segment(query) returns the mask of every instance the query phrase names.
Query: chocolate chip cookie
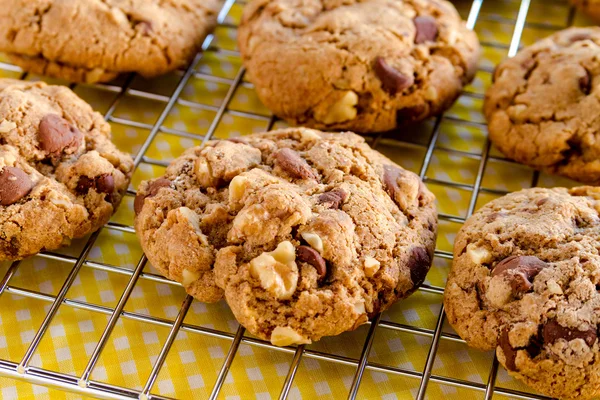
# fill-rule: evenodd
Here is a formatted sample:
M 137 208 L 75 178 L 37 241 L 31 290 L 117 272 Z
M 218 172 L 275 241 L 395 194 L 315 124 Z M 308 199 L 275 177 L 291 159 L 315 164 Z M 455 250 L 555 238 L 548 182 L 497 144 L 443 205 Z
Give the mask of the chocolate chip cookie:
M 545 394 L 563 399 L 589 399 L 600 395 L 600 344 L 597 337 L 600 320 L 600 257 L 597 250 L 600 237 L 600 187 L 579 187 L 571 189 L 529 189 L 507 195 L 491 202 L 467 220 L 455 241 L 453 266 L 447 283 L 444 302 L 449 322 L 469 345 L 484 350 L 496 349 L 498 360 L 512 375 Z
M 296 125 L 303 125 L 321 129 L 346 129 L 362 132 L 386 131 L 408 123 L 416 122 L 446 110 L 459 95 L 463 86 L 473 79 L 480 50 L 476 34 L 468 30 L 451 3 L 444 0 L 395 0 L 339 1 L 309 0 L 300 2 L 295 0 L 253 0 L 246 6 L 239 31 L 239 45 L 249 77 L 254 84 L 261 100 L 277 115 Z
M 571 4 L 575 5 L 579 9 L 585 14 L 596 21 L 600 21 L 600 0 L 570 0 Z
M 578 181 L 591 184 L 600 184 L 600 141 L 596 140 L 600 133 L 600 106 L 597 99 L 600 94 L 600 27 L 574 28 L 561 31 L 522 50 L 516 56 L 501 63 L 494 72 L 494 82 L 486 94 L 484 109 L 489 125 L 489 136 L 493 143 L 508 157 L 537 169 L 565 176 Z
M 0 50 L 9 54 L 12 60 L 26 71 L 65 79 L 78 82 L 101 82 L 108 81 L 125 72 L 137 72 L 146 77 L 154 77 L 186 65 L 200 48 L 203 40 L 216 23 L 216 17 L 221 0 L 169 0 L 165 1 L 131 0 L 0 0 Z
M 387 308 L 416 289 L 424 280 L 432 261 L 437 224 L 434 197 L 415 174 L 405 170 L 369 147 L 360 136 L 350 133 L 326 133 L 302 128 L 263 133 L 229 141 L 211 141 L 203 148 L 192 148 L 169 166 L 164 177 L 141 184 L 136 202 L 136 229 L 148 258 L 164 275 L 181 283 L 191 295 L 202 301 L 217 301 L 224 295 L 235 316 L 252 333 L 279 346 L 303 343 L 356 328 L 374 314 Z
M 98 113 L 66 87 L 4 79 L 0 79 L 0 261 L 21 259 L 44 250 L 51 250 L 69 244 L 71 239 L 82 237 L 106 223 L 118 205 L 128 185 L 133 165 L 131 157 L 117 150 L 110 140 L 110 127 Z

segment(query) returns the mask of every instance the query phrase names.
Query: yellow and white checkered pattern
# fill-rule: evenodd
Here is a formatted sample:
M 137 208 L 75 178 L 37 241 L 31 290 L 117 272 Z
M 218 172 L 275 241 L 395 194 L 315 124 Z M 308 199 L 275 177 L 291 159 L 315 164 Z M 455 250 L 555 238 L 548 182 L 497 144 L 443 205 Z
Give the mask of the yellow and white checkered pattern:
M 466 218 L 486 143 L 485 121 L 481 111 L 483 94 L 490 81 L 492 68 L 507 55 L 520 0 L 485 0 L 475 28 L 483 45 L 483 59 L 477 77 L 440 123 L 438 139 L 425 175 L 430 189 L 436 194 L 440 213 L 448 218 L 440 219 L 438 252 L 450 252 L 461 218 Z M 61 305 L 35 352 L 30 366 L 80 377 L 90 357 L 142 254 L 135 235 L 126 230 L 102 229 L 66 297 L 72 303 Z M 133 178 L 132 189 L 142 181 L 163 174 L 161 163 L 170 161 L 191 146 L 199 145 L 226 99 L 232 83 L 242 67 L 234 39 L 243 4 L 233 4 L 223 24 L 217 28 L 211 47 L 194 67 L 195 71 L 149 146 Z M 186 295 L 180 286 L 157 281 L 144 276 L 139 279 L 91 375 L 91 380 L 136 390 L 142 390 Z M 441 307 L 442 294 L 422 289 L 384 314 L 381 320 L 420 329 L 422 334 L 379 326 L 368 360 L 371 364 L 392 367 L 408 372 L 401 374 L 365 371 L 357 398 L 407 399 L 416 396 Z M 58 261 L 39 255 L 21 262 L 0 299 L 0 359 L 19 363 L 86 242 L 87 237 L 56 253 L 72 258 L 72 262 Z M 151 394 L 187 399 L 208 398 L 231 345 L 231 340 L 180 329 L 152 388 Z M 115 107 L 110 118 L 115 144 L 134 155 L 140 151 L 183 74 L 176 72 L 152 81 L 135 77 Z M 278 397 L 294 354 L 241 343 L 219 395 L 224 399 L 254 398 L 267 399 Z M 329 399 L 346 397 L 357 368 L 329 361 L 319 361 L 304 355 L 301 361 L 288 398 L 295 399 Z M 440 341 L 432 371 L 434 377 L 457 379 L 483 387 L 488 380 L 493 354 L 475 351 L 445 335 Z M 249 83 L 243 82 L 235 90 L 213 135 L 219 139 L 268 130 L 271 114 L 258 99 Z M 477 196 L 477 208 L 505 192 L 531 186 L 534 173 L 531 169 L 507 161 L 492 147 Z M 378 138 L 376 148 L 407 168 L 419 173 L 423 163 L 435 121 L 428 121 L 413 129 Z M 568 24 L 569 7 L 564 0 L 532 0 L 522 39 L 524 46 Z M 183 324 L 195 326 L 235 335 L 238 325 L 224 302 L 212 305 L 193 302 Z M 368 332 L 368 325 L 357 330 L 307 346 L 311 350 L 358 361 Z M 75 399 L 83 396 L 0 377 L 0 398 Z M 106 113 L 118 98 L 125 76 L 113 86 L 75 86 L 75 91 L 102 113 Z M 438 383 L 441 379 L 431 379 L 426 394 L 429 399 L 483 399 L 483 391 Z M 443 288 L 451 260 L 438 256 L 426 283 Z M 111 222 L 128 226 L 133 225 L 133 198 L 128 196 Z M 499 370 L 495 386 L 529 393 L 529 389 Z M 570 185 L 574 183 L 541 174 L 537 183 L 545 186 Z M 469 0 L 453 1 L 465 19 L 472 4 Z M 4 63 L 0 76 L 18 77 L 22 74 Z M 71 306 L 73 302 L 97 306 L 95 311 Z M 4 275 L 11 265 L 0 263 L 0 277 Z M 575 24 L 590 24 L 584 17 L 576 15 Z M 118 266 L 123 270 L 101 270 L 102 265 Z M 168 324 L 158 325 L 146 321 L 155 317 Z M 149 264 L 144 273 L 157 273 Z M 442 332 L 452 334 L 450 326 L 444 326 Z M 286 125 L 276 121 L 275 128 Z M 43 295 L 31 297 L 32 291 Z

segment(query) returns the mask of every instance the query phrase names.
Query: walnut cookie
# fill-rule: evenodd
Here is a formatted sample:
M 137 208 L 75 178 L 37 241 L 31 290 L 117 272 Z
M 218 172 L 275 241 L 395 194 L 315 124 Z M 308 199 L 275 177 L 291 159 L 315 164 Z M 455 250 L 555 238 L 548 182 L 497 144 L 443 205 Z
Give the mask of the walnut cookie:
M 407 296 L 423 282 L 432 262 L 437 224 L 434 197 L 415 174 L 405 170 L 369 147 L 360 136 L 350 133 L 326 133 L 303 128 L 298 128 L 253 135 L 227 141 L 211 141 L 203 148 L 191 148 L 169 166 L 164 177 L 141 184 L 136 202 L 136 230 L 149 260 L 166 276 L 182 283 L 188 292 L 201 301 L 217 301 L 224 295 L 238 320 L 252 333 L 277 345 L 306 343 L 353 329 L 366 322 L 371 315 L 388 308 L 397 300 Z
M 105 224 L 118 206 L 128 185 L 133 165 L 131 157 L 117 150 L 110 140 L 110 126 L 98 113 L 66 87 L 6 79 L 0 79 L 0 261 L 21 259 L 44 250 L 52 250 L 68 244 L 71 239 L 82 237 Z
M 482 350 L 495 349 L 500 362 L 512 375 L 546 395 L 563 399 L 590 399 L 600 395 L 600 344 L 598 340 L 598 325 L 600 321 L 600 257 L 598 253 L 598 242 L 600 238 L 600 187 L 578 187 L 571 189 L 558 188 L 552 189 L 533 188 L 510 194 L 489 203 L 468 219 L 456 238 L 454 249 L 454 261 L 447 283 L 444 302 L 449 322 L 469 345 Z
M 471 81 L 475 73 L 480 50 L 476 34 L 468 30 L 452 4 L 444 0 L 370 0 L 364 1 L 300 0 L 253 0 L 245 8 L 238 36 L 239 45 L 250 79 L 254 84 L 260 98 L 272 112 L 294 124 L 321 129 L 372 132 L 385 131 L 435 115 L 450 107 L 466 84 Z
M 484 106 L 484 112 L 488 121 L 490 139 L 506 156 L 534 168 L 589 184 L 600 185 L 600 99 L 600 27 L 572 28 L 558 32 L 520 51 L 516 56 L 501 63 L 494 72 L 494 83 L 487 91 Z
M 12 60 L 26 71 L 65 79 L 71 81 L 92 83 L 109 81 L 121 73 L 136 72 L 146 77 L 154 77 L 187 65 L 200 48 L 204 39 L 216 23 L 221 0 L 0 0 L 0 51 L 8 53 Z

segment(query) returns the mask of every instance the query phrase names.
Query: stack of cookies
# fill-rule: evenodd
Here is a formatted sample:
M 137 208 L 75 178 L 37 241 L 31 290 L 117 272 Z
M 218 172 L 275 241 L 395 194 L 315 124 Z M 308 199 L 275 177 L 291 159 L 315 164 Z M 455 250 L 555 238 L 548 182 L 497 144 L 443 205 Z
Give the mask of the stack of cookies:
M 451 3 L 444 0 L 377 0 L 336 2 L 319 0 L 252 0 L 246 6 L 239 32 L 239 45 L 248 75 L 262 101 L 279 117 L 299 127 L 219 141 L 187 150 L 168 167 L 163 177 L 141 183 L 135 199 L 135 228 L 148 259 L 165 276 L 180 283 L 190 295 L 205 303 L 225 299 L 239 322 L 253 334 L 278 346 L 308 343 L 356 328 L 416 290 L 424 281 L 433 260 L 437 227 L 435 198 L 418 177 L 372 149 L 357 134 L 321 132 L 351 130 L 364 133 L 403 129 L 449 108 L 475 74 L 480 51 L 476 34 L 468 30 Z M 527 189 L 492 201 L 467 220 L 457 237 L 444 302 L 449 321 L 470 346 L 484 350 L 495 349 L 500 362 L 513 375 L 545 394 L 562 398 L 592 398 L 600 393 L 600 344 L 598 340 L 600 301 L 600 189 L 589 186 L 568 189 Z M 100 228 L 111 216 L 126 191 L 134 166 L 131 157 L 118 151 L 110 141 L 109 124 L 67 88 L 0 79 L 0 260 L 18 260 L 44 250 L 55 249 Z M 215 23 L 219 1 L 117 2 L 24 2 L 17 13 L 10 7 L 0 8 L 0 48 L 27 71 L 83 82 L 105 82 L 126 71 L 152 77 L 188 64 Z M 590 184 L 600 184 L 600 84 L 600 28 L 578 28 L 561 31 L 529 47 L 497 67 L 484 104 L 491 140 L 507 157 L 535 168 Z M 600 2 L 573 1 L 593 14 L 600 9 Z

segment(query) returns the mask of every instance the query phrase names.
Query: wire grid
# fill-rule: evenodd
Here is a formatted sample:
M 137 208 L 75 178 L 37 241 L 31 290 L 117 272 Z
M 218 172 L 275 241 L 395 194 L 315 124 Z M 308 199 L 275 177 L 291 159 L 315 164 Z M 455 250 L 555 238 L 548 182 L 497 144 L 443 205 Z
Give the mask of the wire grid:
M 189 295 L 185 297 L 174 320 L 123 310 L 140 279 L 176 286 L 179 285 L 151 272 L 143 272 L 148 260 L 143 255 L 134 269 L 88 260 L 89 255 L 102 230 L 90 235 L 77 257 L 50 252 L 43 253 L 39 257 L 73 265 L 58 293 L 54 295 L 10 285 L 22 262 L 13 262 L 0 282 L 0 294 L 9 293 L 48 302 L 50 307 L 20 362 L 0 359 L 0 375 L 100 398 L 167 398 L 151 392 L 178 333 L 185 332 L 228 340 L 231 344 L 214 383 L 210 398 L 215 400 L 219 395 L 241 344 L 294 354 L 279 394 L 282 400 L 289 396 L 302 359 L 312 359 L 340 364 L 356 368 L 347 394 L 335 393 L 335 397 L 360 398 L 359 389 L 365 371 L 379 372 L 417 379 L 421 382 L 413 397 L 424 399 L 430 382 L 475 390 L 489 399 L 496 394 L 512 398 L 541 399 L 545 397 L 523 391 L 496 387 L 498 363 L 494 356 L 489 368 L 488 381 L 484 383 L 432 374 L 441 341 L 465 342 L 455 334 L 444 330 L 445 319 L 443 305 L 440 309 L 434 329 L 384 320 L 378 314 L 368 328 L 360 356 L 356 358 L 311 349 L 304 346 L 279 348 L 257 338 L 246 336 L 244 328 L 239 326 L 234 333 L 183 322 L 193 301 Z M 97 89 L 116 94 L 105 115 L 108 121 L 126 126 L 145 129 L 150 131 L 135 157 L 135 168 L 143 164 L 165 168 L 168 162 L 152 158 L 147 155 L 155 137 L 162 133 L 206 141 L 213 138 L 226 112 L 266 122 L 270 130 L 278 121 L 273 117 L 251 112 L 230 110 L 229 106 L 236 92 L 242 87 L 251 89 L 252 85 L 244 80 L 244 69 L 240 68 L 233 79 L 223 78 L 197 70 L 198 63 L 206 54 L 217 53 L 239 58 L 239 52 L 214 46 L 214 36 L 210 35 L 204 43 L 203 50 L 186 70 L 178 72 L 179 79 L 171 95 L 166 96 L 138 89 L 133 86 L 135 75 L 128 76 L 120 84 L 94 85 Z M 486 138 L 482 155 L 446 147 L 439 143 L 441 124 L 446 123 L 464 125 L 486 131 L 485 123 L 448 115 L 434 119 L 427 143 L 417 143 L 401 140 L 405 145 L 425 152 L 420 171 L 421 179 L 430 184 L 471 191 L 466 215 L 462 217 L 440 212 L 439 220 L 460 224 L 480 205 L 478 201 L 481 194 L 504 195 L 507 191 L 482 187 L 484 172 L 489 161 L 512 164 L 509 160 L 491 153 L 491 144 Z M 168 328 L 169 332 L 141 390 L 113 385 L 91 379 L 91 375 L 120 317 Z M 109 316 L 108 322 L 81 376 L 75 376 L 30 365 L 33 356 L 47 332 L 61 305 L 77 308 Z M 422 372 L 368 360 L 378 331 L 384 329 L 431 338 L 431 343 Z M 114 308 L 67 298 L 67 293 L 84 265 L 94 269 L 128 276 L 129 280 Z M 473 184 L 468 184 L 426 176 L 435 151 L 473 160 L 477 163 L 477 173 Z M 172 109 L 179 104 L 213 111 L 215 115 L 205 135 L 201 136 L 179 129 L 163 126 Z M 488 18 L 511 26 L 512 32 L 509 44 L 482 42 L 483 47 L 505 49 L 509 57 L 515 55 L 519 47 L 524 29 L 528 25 L 542 29 L 554 30 L 567 27 L 544 23 L 525 24 L 532 0 L 521 0 L 515 20 L 489 15 Z M 155 100 L 165 104 L 154 125 L 115 116 L 114 112 L 126 96 Z M 229 86 L 222 102 L 218 107 L 202 105 L 181 98 L 181 94 L 192 77 Z M 467 25 L 472 30 L 480 20 L 480 11 L 485 0 L 474 0 L 470 3 Z M 219 26 L 229 29 L 237 29 L 226 18 L 236 0 L 227 0 L 218 16 Z M 368 140 L 374 148 L 383 151 L 393 136 L 382 134 Z M 133 226 L 112 221 L 101 229 L 134 234 Z M 444 290 L 442 286 L 424 284 L 418 291 L 442 296 Z M 448 250 L 436 249 L 436 259 L 452 260 L 452 253 Z M 2 62 L 0 68 L 21 73 L 17 67 Z M 478 100 L 483 99 L 481 94 L 465 91 L 464 96 Z M 574 19 L 574 13 L 571 8 L 565 22 L 570 26 Z M 531 185 L 536 186 L 541 175 L 533 172 Z M 489 74 L 492 70 L 484 65 L 480 70 Z M 135 196 L 135 190 L 128 190 L 128 197 Z M 28 74 L 20 74 L 22 79 L 26 79 Z M 245 4 L 237 0 L 238 6 Z

